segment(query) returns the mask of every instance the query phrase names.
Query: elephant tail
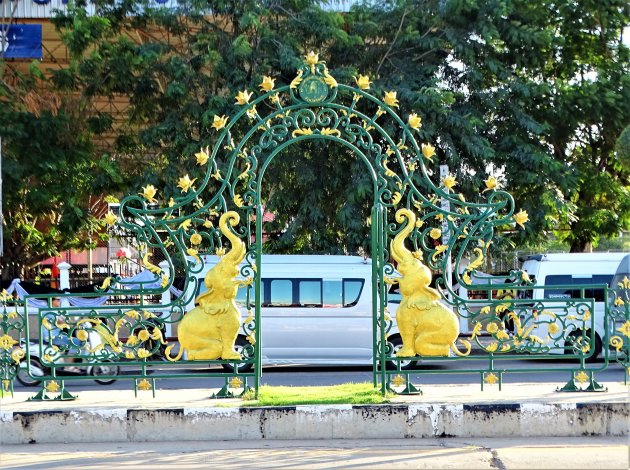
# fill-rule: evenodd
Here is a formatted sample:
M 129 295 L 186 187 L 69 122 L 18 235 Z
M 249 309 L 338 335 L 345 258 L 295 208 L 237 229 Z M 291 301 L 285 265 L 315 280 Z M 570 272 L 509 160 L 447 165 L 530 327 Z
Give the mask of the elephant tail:
M 168 361 L 173 362 L 179 361 L 183 355 L 184 351 L 184 348 L 180 346 L 180 348 L 179 352 L 175 357 L 171 357 L 170 355 L 171 351 L 174 346 L 175 345 L 171 345 L 166 348 L 165 352 L 165 356 Z
M 462 357 L 467 356 L 470 354 L 471 350 L 471 344 L 469 341 L 462 339 L 458 340 L 463 344 L 465 348 L 465 352 L 460 352 L 457 348 L 455 342 L 451 343 L 450 347 L 453 352 L 458 356 Z

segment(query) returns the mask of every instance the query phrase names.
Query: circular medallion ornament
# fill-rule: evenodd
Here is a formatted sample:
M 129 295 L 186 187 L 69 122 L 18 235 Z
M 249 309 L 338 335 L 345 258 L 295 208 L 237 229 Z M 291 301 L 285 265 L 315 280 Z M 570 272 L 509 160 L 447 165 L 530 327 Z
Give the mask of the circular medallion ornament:
M 316 76 L 309 76 L 303 80 L 299 87 L 300 98 L 308 103 L 318 103 L 324 101 L 328 95 L 328 87 L 323 78 Z

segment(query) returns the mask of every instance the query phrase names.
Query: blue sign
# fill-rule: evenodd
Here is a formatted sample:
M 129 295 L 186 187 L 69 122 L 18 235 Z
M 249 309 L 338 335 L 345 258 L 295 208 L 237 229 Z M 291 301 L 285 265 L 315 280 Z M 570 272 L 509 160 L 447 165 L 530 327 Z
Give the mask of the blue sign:
M 43 55 L 42 50 L 42 24 L 22 24 L 10 25 L 7 30 L 5 24 L 0 24 L 0 35 L 6 32 L 8 42 L 0 36 L 0 46 L 4 48 L 3 58 L 30 59 L 42 59 Z

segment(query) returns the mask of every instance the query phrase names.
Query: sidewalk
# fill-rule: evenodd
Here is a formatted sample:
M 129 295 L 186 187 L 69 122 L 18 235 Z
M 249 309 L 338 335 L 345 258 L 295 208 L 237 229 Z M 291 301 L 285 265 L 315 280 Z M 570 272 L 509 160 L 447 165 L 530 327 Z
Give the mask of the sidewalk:
M 628 436 L 629 429 L 628 387 L 619 382 L 606 384 L 608 392 L 556 393 L 552 384 L 504 384 L 502 392 L 495 386 L 486 386 L 483 393 L 478 385 L 424 385 L 422 395 L 398 396 L 386 405 L 325 405 L 278 407 L 241 407 L 238 399 L 211 400 L 207 397 L 218 390 L 201 389 L 185 390 L 156 390 L 156 399 L 147 391 L 139 391 L 136 399 L 132 390 L 112 390 L 82 391 L 76 401 L 28 402 L 34 391 L 18 391 L 13 398 L 5 396 L 0 407 L 0 444 L 75 442 L 118 442 L 268 439 L 341 439 L 461 437 L 576 436 Z
M 623 437 L 588 437 L 563 438 L 489 438 L 330 440 L 279 440 L 142 442 L 130 443 L 3 445 L 0 468 L 58 469 L 79 468 L 136 468 L 201 469 L 213 468 L 228 469 L 297 469 L 301 470 L 340 469 L 356 470 L 431 469 L 501 470 L 596 469 L 628 469 L 627 440 Z

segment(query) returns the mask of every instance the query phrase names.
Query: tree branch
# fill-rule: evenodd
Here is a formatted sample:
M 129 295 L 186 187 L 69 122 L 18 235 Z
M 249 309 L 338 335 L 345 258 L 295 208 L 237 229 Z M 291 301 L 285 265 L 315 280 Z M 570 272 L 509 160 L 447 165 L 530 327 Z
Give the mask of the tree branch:
M 377 67 L 375 74 L 378 78 L 381 67 L 384 62 L 388 57 L 392 50 L 394 45 L 396 42 L 401 32 L 404 21 L 406 17 L 410 10 L 405 10 L 401 18 L 398 29 L 387 51 L 381 59 Z

